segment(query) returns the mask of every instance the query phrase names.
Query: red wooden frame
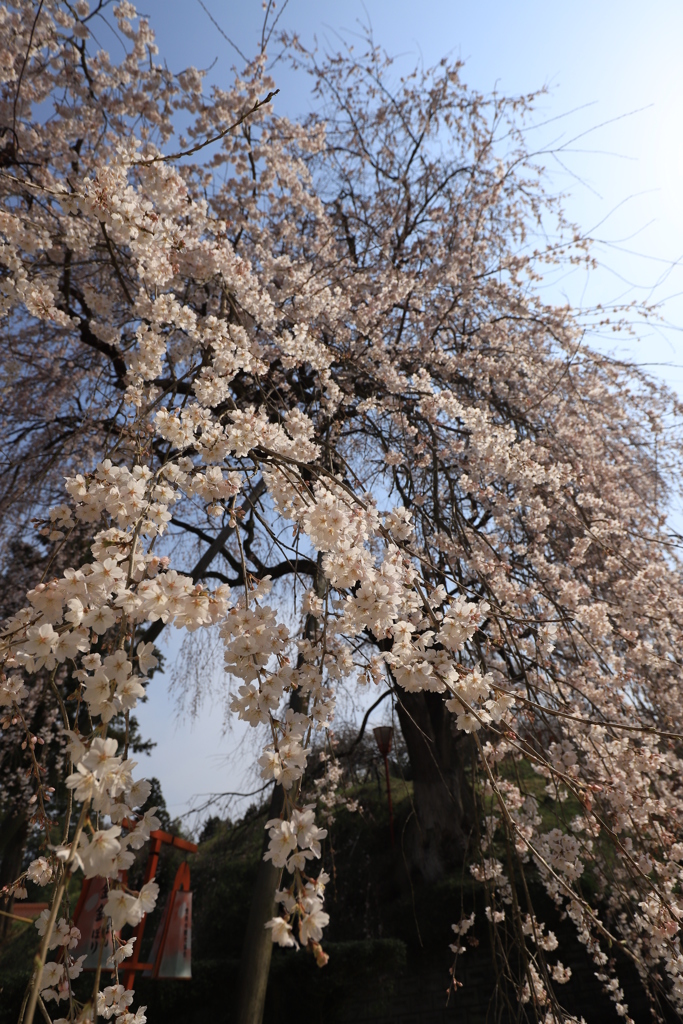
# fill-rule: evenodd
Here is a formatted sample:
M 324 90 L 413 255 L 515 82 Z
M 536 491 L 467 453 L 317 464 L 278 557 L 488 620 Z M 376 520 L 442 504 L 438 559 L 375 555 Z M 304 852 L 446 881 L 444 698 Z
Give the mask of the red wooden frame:
M 153 977 L 157 977 L 170 921 L 176 891 L 190 891 L 190 875 L 189 866 L 185 860 L 180 866 L 176 874 L 172 891 L 169 896 L 168 909 L 162 937 L 154 963 L 140 961 L 141 944 L 145 930 L 147 914 L 143 917 L 132 933 L 136 939 L 131 959 L 124 964 L 124 987 L 128 989 L 132 988 L 135 975 L 137 971 L 151 971 Z M 144 877 L 144 883 L 153 880 L 157 870 L 161 849 L 164 844 L 192 853 L 197 853 L 198 845 L 161 830 L 155 830 L 150 833 L 150 844 Z M 91 883 L 98 881 L 101 885 L 102 879 L 86 879 L 83 883 L 73 917 L 76 925 L 91 890 Z M 125 872 L 121 877 L 125 880 Z
M 134 930 L 133 934 L 136 938 L 131 959 L 126 962 L 123 984 L 125 989 L 132 988 L 136 971 L 149 970 L 156 977 L 170 919 L 170 911 L 167 916 L 162 940 L 160 944 L 155 963 L 140 962 L 141 944 L 145 929 L 147 915 L 144 916 Z M 156 874 L 161 848 L 164 843 L 191 853 L 197 853 L 198 845 L 158 829 L 150 833 L 150 846 L 144 879 L 144 883 L 151 881 Z M 169 912 L 171 908 L 175 894 L 181 886 L 189 892 L 190 878 L 189 865 L 184 861 L 177 872 L 172 892 L 169 897 Z

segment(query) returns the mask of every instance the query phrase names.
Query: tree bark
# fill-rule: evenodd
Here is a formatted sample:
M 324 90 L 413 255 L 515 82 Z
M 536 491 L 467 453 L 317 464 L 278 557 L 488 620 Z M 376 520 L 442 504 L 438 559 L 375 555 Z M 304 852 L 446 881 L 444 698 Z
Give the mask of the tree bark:
M 237 1024 L 262 1024 L 273 945 L 271 931 L 264 926 L 275 915 L 275 895 L 281 870 L 272 866 L 272 861 L 264 861 L 262 856 L 254 887 L 241 960 L 241 980 Z M 284 803 L 284 794 L 282 786 L 275 784 L 267 820 L 279 817 Z M 314 584 L 317 595 L 322 598 L 325 592 L 326 582 L 321 569 L 323 556 L 319 553 Z M 290 695 L 289 706 L 295 711 L 306 711 L 307 698 L 302 698 L 298 690 L 293 690 Z M 309 639 L 314 639 L 318 626 L 316 618 L 308 613 L 303 634 Z M 262 854 L 267 851 L 269 840 L 267 834 L 264 838 Z M 296 668 L 301 668 L 304 656 L 299 654 Z
M 430 692 L 411 693 L 400 691 L 398 695 L 397 710 L 413 773 L 413 795 L 415 815 L 407 825 L 401 842 L 411 875 L 429 882 L 436 881 L 461 864 L 465 855 L 474 818 L 473 796 L 466 770 L 471 741 L 467 734 L 455 731 L 452 716 L 445 707 L 442 695 Z
M 273 944 L 271 931 L 264 926 L 275 914 L 275 894 L 278 884 L 280 869 L 273 866 L 272 861 L 264 861 L 262 855 L 254 885 L 242 953 L 240 969 L 240 990 L 236 1024 L 262 1024 Z M 276 784 L 273 788 L 268 819 L 279 817 L 283 804 L 283 788 Z M 264 839 L 262 854 L 266 852 L 268 845 L 267 833 Z

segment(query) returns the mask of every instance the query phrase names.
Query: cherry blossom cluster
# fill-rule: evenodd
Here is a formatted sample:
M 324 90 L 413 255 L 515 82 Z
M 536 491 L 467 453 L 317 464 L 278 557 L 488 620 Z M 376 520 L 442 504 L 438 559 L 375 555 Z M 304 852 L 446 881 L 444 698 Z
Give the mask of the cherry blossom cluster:
M 44 963 L 40 982 L 42 998 L 46 1001 L 67 999 L 69 995 L 69 982 L 81 975 L 84 955 L 75 959 L 68 951 L 76 947 L 80 938 L 80 932 L 62 917 L 53 926 L 47 940 L 47 950 L 59 949 L 61 961 L 57 960 Z M 46 936 L 50 915 L 48 910 L 44 910 L 35 922 L 39 934 Z M 44 878 L 44 868 L 41 868 L 41 873 Z M 38 880 L 34 873 L 33 880 Z M 31 877 L 31 868 L 28 875 Z
M 151 642 L 132 642 L 137 622 L 161 620 L 192 630 L 225 616 L 228 588 L 211 593 L 167 567 L 167 560 L 144 550 L 141 538 L 153 539 L 162 533 L 169 518 L 168 505 L 175 492 L 166 482 L 158 483 L 146 467 L 135 466 L 132 470 L 104 461 L 87 480 L 82 474 L 66 480 L 72 503 L 54 510 L 50 521 L 57 526 L 49 539 L 59 541 L 76 522 L 101 525 L 104 518 L 113 524 L 95 534 L 90 561 L 28 591 L 28 604 L 4 624 L 2 653 L 6 670 L 0 692 L 9 715 L 22 716 L 21 706 L 29 694 L 28 679 L 45 670 L 53 676 L 68 665 L 78 688 L 78 701 L 86 706 L 94 728 L 89 737 L 67 727 L 63 731 L 67 759 L 74 769 L 64 783 L 82 809 L 75 834 L 31 863 L 24 877 L 39 885 L 57 884 L 52 906 L 37 922 L 45 951 L 58 946 L 73 946 L 78 937 L 63 917 L 54 924 L 67 879 L 76 870 L 86 878 L 109 878 L 109 892 L 104 911 L 117 947 L 112 959 L 113 970 L 132 952 L 132 944 L 118 941 L 117 935 L 125 925 L 135 926 L 155 906 L 159 886 L 152 880 L 135 894 L 121 880 L 159 822 L 152 808 L 142 812 L 152 789 L 147 781 L 134 779 L 135 761 L 117 754 L 118 741 L 106 736 L 106 726 L 117 714 L 129 714 L 143 694 L 147 673 L 158 664 Z M 74 1000 L 70 982 L 80 975 L 83 957 L 73 962 L 66 952 L 60 961 L 44 962 L 36 986 L 43 1000 Z M 121 1024 L 130 1016 L 120 998 L 110 999 L 104 994 L 104 1015 L 115 1015 Z M 15 896 L 26 895 L 20 878 L 13 888 Z
M 629 1019 L 622 988 L 604 949 L 620 941 L 647 985 L 683 1012 L 679 889 L 683 880 L 682 715 L 683 578 L 667 524 L 667 502 L 680 483 L 677 400 L 638 369 L 591 352 L 585 337 L 618 321 L 621 311 L 576 311 L 543 303 L 537 288 L 546 266 L 590 264 L 585 242 L 542 189 L 524 139 L 530 100 L 483 97 L 466 89 L 454 63 L 404 80 L 395 96 L 379 51 L 318 62 L 290 40 L 284 50 L 311 69 L 330 115 L 294 124 L 261 100 L 273 87 L 263 53 L 228 87 L 207 96 L 196 68 L 175 76 L 157 56 L 152 29 L 126 0 L 111 11 L 128 51 L 118 64 L 93 39 L 89 5 L 10 0 L 0 11 L 0 98 L 7 126 L 0 179 L 0 309 L 4 317 L 1 362 L 11 384 L 0 396 L 0 427 L 7 464 L 0 490 L 8 568 L 0 682 L 3 743 L 16 742 L 26 761 L 0 784 L 14 810 L 45 830 L 45 846 L 12 888 L 21 897 L 27 881 L 54 889 L 26 1024 L 32 1024 L 40 991 L 67 995 L 76 965 L 67 956 L 45 963 L 53 935 L 72 935 L 59 896 L 74 871 L 109 878 L 107 912 L 114 932 L 152 908 L 155 885 L 133 893 L 117 880 L 156 823 L 145 785 L 107 731 L 134 711 L 157 659 L 145 625 L 220 629 L 232 711 L 267 735 L 257 763 L 263 779 L 282 786 L 283 814 L 268 822 L 268 859 L 288 875 L 269 929 L 279 945 L 309 947 L 322 965 L 324 873 L 308 874 L 326 839 L 307 800 L 310 760 L 332 728 L 339 685 L 388 684 L 397 700 L 441 700 L 452 742 L 467 742 L 484 811 L 471 875 L 487 890 L 491 927 L 512 927 L 511 880 L 502 842 L 520 871 L 533 871 L 572 922 L 619 1014 Z M 548 1020 L 567 969 L 544 964 L 553 940 L 532 915 L 514 923 L 526 944 L 530 968 L 515 982 L 521 1003 Z M 78 1015 L 142 1024 L 116 974 L 133 946 L 114 937 L 113 980 Z M 61 843 L 54 842 L 42 751 L 49 751 L 63 794 L 78 805 Z M 24 581 L 9 555 L 29 534 L 32 518 L 45 554 L 43 577 Z M 318 802 L 331 829 L 324 793 L 340 784 L 332 758 Z M 188 146 L 172 144 L 176 111 L 188 116 Z M 265 603 L 272 582 L 285 579 L 297 614 L 276 594 Z M 215 554 L 183 573 L 191 543 Z M 588 871 L 598 887 L 592 903 L 581 894 Z M 537 782 L 548 800 L 540 814 Z
M 323 929 L 329 922 L 329 915 L 323 910 L 324 892 L 329 876 L 322 870 L 316 879 L 307 879 L 299 873 L 294 883 L 289 889 L 276 891 L 276 902 L 282 906 L 282 913 L 269 921 L 266 926 L 271 929 L 273 942 L 281 946 L 298 948 L 300 944 L 310 948 L 319 966 L 324 966 L 328 959 L 320 944 Z

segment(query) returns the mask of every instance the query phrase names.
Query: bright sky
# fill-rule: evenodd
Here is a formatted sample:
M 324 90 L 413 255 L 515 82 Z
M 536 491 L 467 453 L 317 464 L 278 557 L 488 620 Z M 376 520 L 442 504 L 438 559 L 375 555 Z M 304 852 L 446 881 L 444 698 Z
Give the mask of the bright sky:
M 533 0 L 377 0 L 290 0 L 279 25 L 300 35 L 305 44 L 332 48 L 338 32 L 350 39 L 362 22 L 371 24 L 375 40 L 393 55 L 400 55 L 406 69 L 419 60 L 429 67 L 446 55 L 465 59 L 464 81 L 483 92 L 528 93 L 546 84 L 550 92 L 540 100 L 538 122 L 559 118 L 538 131 L 538 148 L 565 146 L 561 161 L 548 156 L 556 189 L 570 192 L 565 206 L 572 220 L 603 243 L 598 252 L 604 267 L 589 280 L 575 278 L 561 283 L 573 300 L 608 303 L 633 297 L 661 303 L 665 326 L 644 332 L 637 340 L 607 338 L 600 344 L 649 367 L 683 393 L 683 268 L 673 265 L 683 257 L 683 207 L 680 184 L 683 155 L 683 4 L 678 0 L 573 0 L 572 4 Z M 159 747 L 141 763 L 146 773 L 159 776 L 172 814 L 184 813 L 194 793 L 255 788 L 247 773 L 249 749 L 238 744 L 244 732 L 237 727 L 224 737 L 222 708 L 207 700 L 192 727 L 178 727 L 167 676 L 159 676 L 150 683 L 149 700 L 139 715 L 144 733 L 156 736 Z M 139 9 L 149 16 L 157 35 L 161 57 L 176 72 L 190 65 L 211 69 L 207 82 L 229 85 L 233 65 L 242 63 L 196 0 L 140 0 Z M 204 0 L 205 7 L 245 54 L 251 55 L 259 45 L 263 12 L 260 0 Z M 292 117 L 308 108 L 307 84 L 287 74 L 282 79 L 276 108 Z M 177 653 L 176 642 L 169 650 L 169 662 Z

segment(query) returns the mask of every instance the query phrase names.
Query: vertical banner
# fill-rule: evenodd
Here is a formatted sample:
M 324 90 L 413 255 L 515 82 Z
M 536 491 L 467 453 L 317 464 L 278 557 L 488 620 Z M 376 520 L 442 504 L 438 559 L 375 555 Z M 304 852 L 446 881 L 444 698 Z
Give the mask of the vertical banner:
M 177 871 L 172 891 L 167 900 L 154 940 L 150 957 L 153 967 L 151 971 L 145 970 L 143 976 L 151 975 L 155 978 L 176 979 L 191 979 L 192 894 L 189 890 L 190 882 L 190 872 L 188 862 L 182 862 Z
M 108 919 L 105 919 L 103 909 L 108 896 L 108 886 L 106 878 L 95 877 L 90 879 L 85 879 L 74 917 L 74 923 L 81 933 L 81 937 L 72 954 L 75 958 L 85 954 L 86 958 L 83 964 L 83 970 L 96 970 L 100 961 L 100 944 L 105 930 L 108 926 Z M 107 930 L 101 957 L 102 967 L 113 953 L 111 932 Z
M 171 898 L 172 902 L 168 922 L 165 939 L 163 943 L 156 973 L 157 978 L 191 979 L 191 942 L 192 920 L 192 893 L 187 891 L 176 891 Z

